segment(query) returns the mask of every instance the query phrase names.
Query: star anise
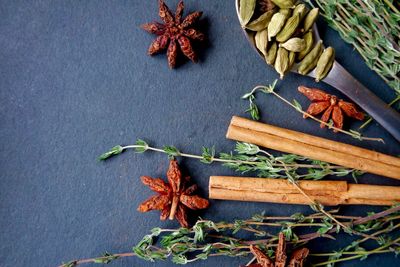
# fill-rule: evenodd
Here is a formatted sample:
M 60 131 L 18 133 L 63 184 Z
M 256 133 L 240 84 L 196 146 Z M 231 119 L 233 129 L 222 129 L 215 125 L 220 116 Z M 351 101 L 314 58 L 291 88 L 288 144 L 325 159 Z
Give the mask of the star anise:
M 305 260 L 309 253 L 309 249 L 305 248 L 298 249 L 293 252 L 288 264 L 286 264 L 287 260 L 285 238 L 284 234 L 281 232 L 279 235 L 278 245 L 275 254 L 275 263 L 260 249 L 253 245 L 250 246 L 250 250 L 256 258 L 257 262 L 247 266 L 252 267 L 286 267 L 284 266 L 293 267 L 303 267 Z
M 205 35 L 192 27 L 198 20 L 202 16 L 202 12 L 195 12 L 191 13 L 183 19 L 182 18 L 184 7 L 183 0 L 179 1 L 175 14 L 173 14 L 163 0 L 159 0 L 159 15 L 164 24 L 155 22 L 144 24 L 140 27 L 148 32 L 158 35 L 158 36 L 151 44 L 148 50 L 148 54 L 151 55 L 161 52 L 167 49 L 167 57 L 170 68 L 174 68 L 176 64 L 176 60 L 178 55 L 178 44 L 180 49 L 185 56 L 194 62 L 197 62 L 197 56 L 193 48 L 190 40 L 197 40 L 201 41 L 205 39 Z
M 168 183 L 160 178 L 152 178 L 148 176 L 142 176 L 141 178 L 142 182 L 152 190 L 159 194 L 154 195 L 142 203 L 138 206 L 138 211 L 143 212 L 147 212 L 153 210 L 161 210 L 160 220 L 165 220 L 169 217 L 170 221 L 176 218 L 182 227 L 188 227 L 189 225 L 187 217 L 187 209 L 191 209 L 194 210 L 207 208 L 209 204 L 208 200 L 192 194 L 197 190 L 197 186 L 194 184 L 188 187 L 187 186 L 190 180 L 190 177 L 183 178 L 178 164 L 176 160 L 171 160 L 169 166 L 167 173 Z
M 298 91 L 305 95 L 308 99 L 312 101 L 306 112 L 311 115 L 317 115 L 323 112 L 321 119 L 323 122 L 327 122 L 331 118 L 336 128 L 343 129 L 343 124 L 344 118 L 343 113 L 349 117 L 354 118 L 358 120 L 364 120 L 364 113 L 358 111 L 356 107 L 353 103 L 347 102 L 337 98 L 336 96 L 328 94 L 321 90 L 313 88 L 308 88 L 304 86 L 299 86 Z M 320 127 L 324 129 L 325 125 L 321 123 Z M 302 117 L 307 118 L 307 114 Z M 338 131 L 334 130 L 336 132 Z

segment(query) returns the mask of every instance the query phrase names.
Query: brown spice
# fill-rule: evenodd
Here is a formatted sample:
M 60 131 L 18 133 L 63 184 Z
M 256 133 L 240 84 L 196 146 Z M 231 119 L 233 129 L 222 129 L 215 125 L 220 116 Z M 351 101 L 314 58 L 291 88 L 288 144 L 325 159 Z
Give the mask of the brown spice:
M 158 35 L 158 36 L 151 44 L 148 50 L 148 55 L 153 55 L 161 52 L 167 49 L 167 57 L 170 68 L 174 68 L 176 65 L 176 61 L 178 54 L 178 45 L 184 55 L 192 61 L 197 63 L 197 56 L 191 44 L 191 40 L 196 40 L 201 41 L 205 39 L 205 35 L 192 27 L 198 20 L 202 16 L 202 12 L 195 12 L 191 13 L 182 20 L 184 5 L 183 1 L 181 0 L 178 5 L 174 16 L 163 0 L 159 0 L 159 15 L 164 24 L 156 22 L 148 23 L 141 26 L 143 29 L 150 33 Z
M 275 262 L 273 263 L 271 259 L 260 249 L 253 245 L 250 246 L 250 250 L 256 258 L 257 262 L 247 266 L 256 267 L 286 267 L 284 266 L 293 267 L 302 267 L 304 264 L 304 262 L 309 253 L 309 249 L 305 248 L 298 249 L 293 252 L 290 260 L 289 261 L 288 265 L 286 265 L 287 258 L 286 251 L 286 245 L 284 233 L 280 232 L 279 235 L 278 245 L 275 254 Z
M 331 118 L 336 128 L 342 129 L 344 117 L 343 113 L 349 117 L 354 118 L 358 120 L 364 120 L 364 114 L 358 111 L 356 107 L 353 103 L 347 102 L 337 98 L 336 96 L 328 94 L 321 90 L 313 88 L 308 88 L 304 86 L 299 86 L 298 91 L 305 95 L 308 99 L 312 101 L 306 112 L 311 115 L 317 115 L 324 112 L 321 118 L 322 122 L 327 122 Z M 321 123 L 319 127 L 324 128 L 326 125 Z M 307 114 L 302 117 L 307 118 Z M 338 130 L 333 130 L 336 132 Z
M 197 187 L 196 185 L 186 186 L 190 180 L 190 177 L 183 178 L 178 164 L 176 160 L 171 160 L 169 166 L 167 173 L 168 183 L 159 178 L 152 178 L 148 176 L 142 176 L 141 178 L 142 182 L 152 190 L 158 194 L 151 197 L 138 206 L 138 211 L 143 212 L 147 212 L 153 210 L 161 210 L 160 220 L 165 220 L 168 218 L 172 220 L 176 218 L 182 227 L 189 227 L 187 216 L 187 208 L 194 210 L 207 208 L 209 205 L 209 201 L 193 194 Z

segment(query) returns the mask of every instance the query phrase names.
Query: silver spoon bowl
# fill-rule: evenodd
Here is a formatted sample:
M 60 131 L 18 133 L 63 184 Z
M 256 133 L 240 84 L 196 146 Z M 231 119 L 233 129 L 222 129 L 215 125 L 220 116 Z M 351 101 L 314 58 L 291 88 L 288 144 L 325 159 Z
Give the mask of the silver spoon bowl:
M 331 70 L 327 76 L 322 81 L 332 86 L 343 93 L 358 105 L 383 127 L 400 143 L 400 114 L 389 106 L 352 76 L 349 72 L 336 61 L 335 61 Z M 245 29 L 243 29 L 244 33 L 256 52 L 264 59 L 264 56 L 257 50 L 253 36 L 253 34 Z M 315 42 L 321 40 L 316 26 L 314 23 L 313 30 L 314 38 Z M 240 17 L 239 12 L 239 0 L 236 0 L 236 10 L 238 18 Z M 290 71 L 297 73 L 298 64 L 295 64 Z M 306 75 L 315 79 L 315 70 Z

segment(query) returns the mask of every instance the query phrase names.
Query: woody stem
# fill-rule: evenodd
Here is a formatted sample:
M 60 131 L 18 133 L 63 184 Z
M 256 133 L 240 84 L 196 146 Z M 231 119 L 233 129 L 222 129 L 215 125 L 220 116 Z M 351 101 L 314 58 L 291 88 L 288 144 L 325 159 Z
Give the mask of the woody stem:
M 176 210 L 177 212 L 177 207 L 179 202 L 179 198 L 178 196 L 174 196 L 173 199 L 171 206 L 170 214 L 169 215 L 169 219 L 172 220 L 175 218 Z

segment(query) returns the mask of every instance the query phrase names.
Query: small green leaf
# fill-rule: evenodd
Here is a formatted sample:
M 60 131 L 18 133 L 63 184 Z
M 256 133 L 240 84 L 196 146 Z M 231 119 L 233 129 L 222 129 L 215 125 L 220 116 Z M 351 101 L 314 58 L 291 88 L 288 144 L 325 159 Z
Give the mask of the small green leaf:
M 250 92 L 245 94 L 240 98 L 244 99 L 247 99 L 252 96 L 253 96 L 253 92 Z
M 148 148 L 148 145 L 144 140 L 138 139 L 135 143 L 136 146 L 139 146 L 135 148 L 135 152 L 137 153 L 141 153 L 145 152 Z
M 215 148 L 214 146 L 210 148 L 204 147 L 202 149 L 202 159 L 200 161 L 204 163 L 209 164 L 213 162 L 215 155 Z
M 296 100 L 294 98 L 292 102 L 296 109 L 296 110 L 301 111 L 303 110 L 301 104 Z
M 183 265 L 188 263 L 187 257 L 183 255 L 179 254 L 181 255 L 173 255 L 172 260 L 173 263 Z
M 242 142 L 237 142 L 235 147 L 235 151 L 239 153 L 240 154 L 254 155 L 258 153 L 259 153 L 260 150 L 258 146 L 253 144 Z
M 152 229 L 151 228 L 151 232 L 153 236 L 159 236 L 161 232 L 161 228 L 157 227 Z
M 115 155 L 117 155 L 123 152 L 123 147 L 119 145 L 118 145 L 114 147 L 107 152 L 106 152 L 99 156 L 98 160 L 105 160 Z
M 172 157 L 180 156 L 181 154 L 180 152 L 176 147 L 172 146 L 164 146 L 163 149 L 166 154 L 171 158 Z

